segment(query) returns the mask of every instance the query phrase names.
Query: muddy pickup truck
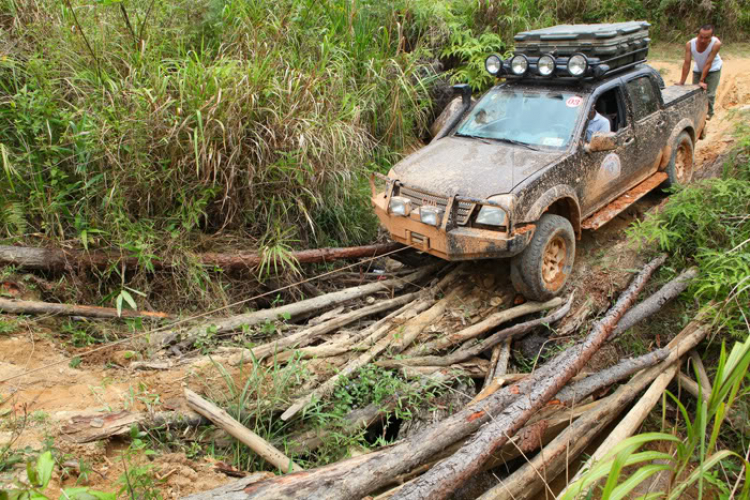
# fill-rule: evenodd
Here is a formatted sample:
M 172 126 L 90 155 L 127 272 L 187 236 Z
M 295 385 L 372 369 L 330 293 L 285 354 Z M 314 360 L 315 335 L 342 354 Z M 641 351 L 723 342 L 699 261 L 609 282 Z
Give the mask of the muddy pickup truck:
M 553 53 L 536 57 L 517 55 L 505 61 L 494 55 L 486 60 L 487 71 L 505 79 L 473 104 L 468 86 L 454 86 L 462 104 L 430 144 L 397 163 L 379 185 L 372 183 L 372 202 L 377 215 L 394 240 L 449 261 L 511 257 L 511 279 L 517 291 L 532 300 L 545 300 L 563 291 L 574 264 L 576 242 L 584 229 L 597 229 L 651 190 L 689 182 L 692 176 L 694 145 L 703 132 L 707 110 L 706 94 L 697 86 L 665 86 L 660 74 L 640 59 L 611 70 L 602 60 L 579 54 L 563 57 Z

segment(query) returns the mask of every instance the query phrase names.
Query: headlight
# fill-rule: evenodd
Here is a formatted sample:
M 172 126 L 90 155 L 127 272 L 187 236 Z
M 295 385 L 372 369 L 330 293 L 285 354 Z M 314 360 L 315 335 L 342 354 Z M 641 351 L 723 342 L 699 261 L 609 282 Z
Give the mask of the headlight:
M 506 225 L 507 218 L 507 214 L 502 208 L 486 205 L 480 209 L 480 210 L 477 216 L 476 223 L 480 224 L 496 226 L 502 226 Z
M 588 66 L 588 62 L 585 56 L 581 54 L 575 54 L 569 59 L 567 67 L 568 71 L 571 76 L 582 76 L 585 72 Z
M 526 57 L 522 55 L 517 55 L 511 59 L 511 70 L 515 76 L 523 76 L 526 72 L 528 68 L 528 61 Z
M 411 212 L 411 202 L 408 198 L 396 196 L 392 196 L 390 200 L 389 209 L 390 213 L 396 215 L 404 216 L 408 216 Z
M 553 57 L 549 55 L 545 55 L 540 57 L 537 64 L 538 66 L 538 71 L 541 76 L 548 76 L 552 75 L 555 69 L 555 61 Z
M 502 60 L 496 55 L 490 55 L 485 61 L 485 67 L 488 73 L 494 76 L 499 74 L 502 68 Z
M 420 215 L 420 219 L 422 223 L 434 226 L 439 226 L 442 221 L 442 217 L 444 213 L 444 209 L 432 206 L 422 206 L 419 210 Z

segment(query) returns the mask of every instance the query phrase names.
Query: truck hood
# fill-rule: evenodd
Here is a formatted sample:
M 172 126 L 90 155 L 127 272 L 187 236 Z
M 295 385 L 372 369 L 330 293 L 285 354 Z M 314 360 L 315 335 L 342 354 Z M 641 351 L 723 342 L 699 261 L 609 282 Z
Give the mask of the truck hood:
M 414 188 L 445 196 L 456 195 L 479 198 L 488 198 L 494 195 L 508 193 L 519 183 L 534 173 L 563 156 L 564 152 L 533 151 L 520 146 L 496 142 L 485 143 L 479 139 L 451 137 L 447 137 L 432 143 L 409 156 L 394 166 L 393 170 L 398 180 Z

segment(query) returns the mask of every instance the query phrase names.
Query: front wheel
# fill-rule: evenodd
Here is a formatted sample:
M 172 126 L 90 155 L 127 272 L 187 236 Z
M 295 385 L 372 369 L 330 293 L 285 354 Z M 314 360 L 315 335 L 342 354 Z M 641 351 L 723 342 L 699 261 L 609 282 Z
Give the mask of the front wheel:
M 514 257 L 511 262 L 511 279 L 515 289 L 530 300 L 545 301 L 559 294 L 565 286 L 572 271 L 575 257 L 575 236 L 572 225 L 566 218 L 551 214 L 544 214 L 539 221 L 533 237 L 526 249 L 520 254 Z

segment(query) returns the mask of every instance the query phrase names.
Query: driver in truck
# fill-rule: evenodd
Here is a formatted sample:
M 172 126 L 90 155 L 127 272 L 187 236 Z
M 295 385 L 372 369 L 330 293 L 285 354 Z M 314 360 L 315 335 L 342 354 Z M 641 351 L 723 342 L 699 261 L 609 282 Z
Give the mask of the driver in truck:
M 607 133 L 611 131 L 611 124 L 609 120 L 598 112 L 595 106 L 592 106 L 589 116 L 589 122 L 586 131 L 586 142 L 589 143 L 594 133 L 598 132 Z

